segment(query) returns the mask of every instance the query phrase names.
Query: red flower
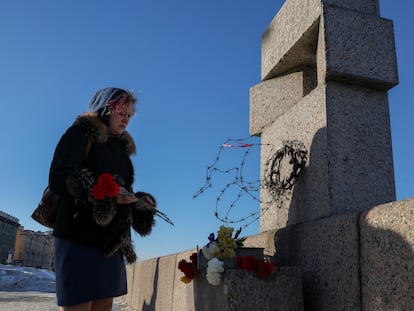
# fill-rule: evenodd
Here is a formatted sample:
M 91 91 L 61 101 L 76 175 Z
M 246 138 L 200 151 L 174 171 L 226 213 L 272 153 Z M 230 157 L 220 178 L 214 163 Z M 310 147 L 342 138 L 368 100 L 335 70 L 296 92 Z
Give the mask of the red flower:
M 191 262 L 196 266 L 197 266 L 197 261 L 198 255 L 195 251 L 190 257 Z
M 259 260 L 256 258 L 249 255 L 248 255 L 244 258 L 243 263 L 243 268 L 246 270 L 251 271 L 256 270 L 259 264 Z
M 182 282 L 188 283 L 188 281 L 190 281 L 196 276 L 197 272 L 197 253 L 193 253 L 190 257 L 191 262 L 189 262 L 184 259 L 180 260 L 178 264 L 178 269 L 185 274 L 185 278 Z
M 240 256 L 237 256 L 236 259 L 236 266 L 238 269 L 242 269 L 243 267 L 244 257 Z
M 96 199 L 100 200 L 105 198 L 106 197 L 114 197 L 118 195 L 119 190 L 120 186 L 119 185 L 114 179 L 112 175 L 108 173 L 102 173 L 98 178 L 98 179 L 97 183 L 93 186 L 91 190 L 92 196 Z
M 260 277 L 265 277 L 271 274 L 275 267 L 274 263 L 273 263 L 269 261 L 263 261 L 265 262 L 260 262 L 258 268 L 258 273 Z
M 195 268 L 196 267 L 191 266 L 187 266 L 184 270 L 183 272 L 186 278 L 190 279 L 190 280 L 194 278 L 197 272 Z

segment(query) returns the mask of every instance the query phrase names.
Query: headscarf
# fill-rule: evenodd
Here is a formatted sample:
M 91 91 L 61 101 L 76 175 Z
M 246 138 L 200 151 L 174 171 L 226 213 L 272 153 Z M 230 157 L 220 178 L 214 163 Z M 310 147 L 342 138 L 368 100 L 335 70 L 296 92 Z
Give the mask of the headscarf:
M 120 95 L 127 95 L 130 93 L 129 92 L 123 89 L 112 87 L 108 87 L 97 91 L 91 101 L 89 105 L 89 108 L 91 112 L 98 112 L 100 117 L 102 117 L 108 114 L 110 107 L 109 102 L 112 100 L 116 100 L 122 96 Z

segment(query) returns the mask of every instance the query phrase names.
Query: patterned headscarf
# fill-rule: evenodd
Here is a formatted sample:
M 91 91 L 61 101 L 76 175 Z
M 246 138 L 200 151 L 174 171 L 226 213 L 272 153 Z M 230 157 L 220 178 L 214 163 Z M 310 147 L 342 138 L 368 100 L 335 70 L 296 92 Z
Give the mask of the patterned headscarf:
M 98 112 L 101 118 L 108 113 L 110 108 L 116 105 L 120 100 L 132 95 L 126 90 L 118 88 L 112 87 L 108 87 L 97 91 L 91 101 L 89 105 L 89 110 L 92 112 Z

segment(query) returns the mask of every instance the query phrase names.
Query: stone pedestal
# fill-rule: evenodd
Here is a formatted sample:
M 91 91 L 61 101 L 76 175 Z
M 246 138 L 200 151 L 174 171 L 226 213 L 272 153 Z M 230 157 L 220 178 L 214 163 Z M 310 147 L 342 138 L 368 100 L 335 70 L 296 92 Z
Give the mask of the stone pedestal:
M 228 311 L 250 311 L 254 310 L 267 311 L 303 311 L 302 286 L 300 269 L 296 267 L 279 267 L 274 270 L 272 274 L 263 279 L 254 274 L 244 270 L 234 269 L 227 269 L 222 276 L 222 283 L 217 286 L 210 285 L 207 281 L 204 273 L 199 273 L 194 280 L 195 300 L 195 311 L 209 311 L 213 310 Z

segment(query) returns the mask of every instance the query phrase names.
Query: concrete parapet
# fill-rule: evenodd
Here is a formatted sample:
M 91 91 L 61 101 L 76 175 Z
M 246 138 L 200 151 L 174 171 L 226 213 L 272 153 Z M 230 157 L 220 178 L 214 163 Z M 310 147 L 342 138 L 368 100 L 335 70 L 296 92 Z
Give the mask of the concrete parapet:
M 177 256 L 175 255 L 160 257 L 158 261 L 158 266 L 156 288 L 157 293 L 155 301 L 155 310 L 177 310 L 175 309 L 171 309 L 171 306 L 174 306 L 174 295 L 175 281 L 177 269 Z
M 131 291 L 131 301 L 130 305 L 136 309 L 141 310 L 155 304 L 155 300 L 157 296 L 157 291 L 156 289 L 158 277 L 158 258 L 154 258 L 149 260 L 148 260 L 135 264 L 134 275 L 132 281 L 132 286 L 129 286 Z
M 381 205 L 373 208 L 363 213 L 360 218 L 361 234 L 361 284 L 363 298 L 362 302 L 364 311 L 377 310 L 389 311 L 400 310 L 412 310 L 414 306 L 414 197 L 404 200 Z
M 174 295 L 173 299 L 172 308 L 166 310 L 179 311 L 195 311 L 194 286 L 194 282 L 187 284 L 185 284 L 180 280 L 183 275 L 178 269 L 178 262 L 183 259 L 188 260 L 192 254 L 197 251 L 194 249 L 183 252 L 176 254 L 176 260 L 177 264 L 173 267 L 171 267 L 176 273 L 174 280 Z M 160 309 L 159 311 L 164 311 Z
M 250 311 L 254 310 L 267 311 L 303 311 L 303 305 L 302 286 L 300 268 L 296 267 L 279 267 L 274 270 L 272 274 L 263 279 L 252 273 L 244 270 L 232 269 L 227 269 L 222 276 L 222 283 L 217 286 L 210 285 L 203 274 L 198 275 L 195 280 L 196 311 L 209 311 L 213 310 L 228 311 Z
M 123 298 L 128 305 L 132 305 L 132 299 L 133 287 L 133 283 L 135 267 L 137 265 L 133 264 L 129 264 L 127 265 L 126 266 L 127 285 L 127 293 Z
M 182 275 L 177 266 L 179 260 L 188 258 L 195 250 L 190 250 L 184 252 L 167 256 L 146 260 L 127 266 L 128 293 L 123 297 L 127 304 L 133 308 L 139 310 L 154 310 L 162 311 L 166 310 L 177 311 L 194 311 L 194 295 L 193 284 L 184 284 L 181 280 Z

